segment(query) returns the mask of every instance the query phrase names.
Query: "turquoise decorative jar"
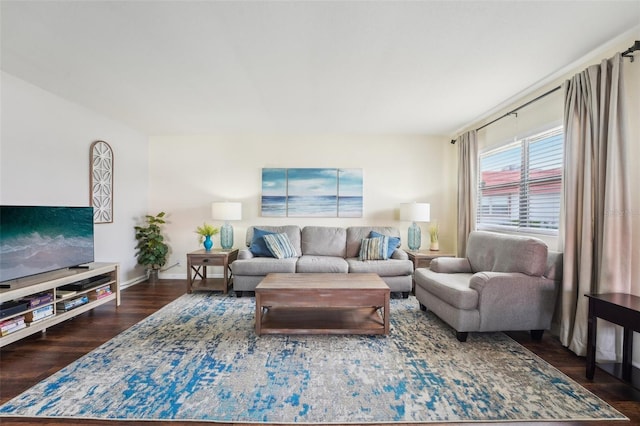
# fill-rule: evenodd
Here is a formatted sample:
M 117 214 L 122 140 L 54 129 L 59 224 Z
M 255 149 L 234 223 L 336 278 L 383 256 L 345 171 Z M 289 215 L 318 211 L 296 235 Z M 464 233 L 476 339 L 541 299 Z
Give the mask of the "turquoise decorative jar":
M 206 235 L 208 236 L 205 236 L 205 239 L 203 243 L 204 246 L 206 251 L 210 251 L 211 250 L 213 246 L 213 242 L 210 235 Z

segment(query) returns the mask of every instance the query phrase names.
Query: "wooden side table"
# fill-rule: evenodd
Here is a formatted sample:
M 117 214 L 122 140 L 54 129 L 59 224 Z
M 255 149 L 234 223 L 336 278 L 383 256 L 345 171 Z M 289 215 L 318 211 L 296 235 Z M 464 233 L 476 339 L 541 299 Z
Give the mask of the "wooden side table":
M 640 390 L 640 370 L 632 365 L 633 353 L 633 332 L 640 332 L 640 297 L 622 293 L 607 293 L 603 294 L 585 294 L 589 299 L 587 356 L 586 357 L 586 375 L 587 379 L 593 379 L 596 365 L 596 351 L 597 317 L 624 327 L 622 363 L 598 363 L 599 367 L 608 373 L 630 384 L 635 388 Z
M 221 249 L 213 249 L 209 251 L 202 249 L 193 252 L 187 253 L 187 269 L 188 273 L 187 288 L 187 293 L 192 293 L 193 290 L 222 291 L 225 295 L 228 291 L 229 286 L 232 282 L 232 272 L 230 267 L 231 263 L 237 259 L 238 253 L 238 249 L 231 249 L 227 250 Z M 207 278 L 207 266 L 223 266 L 223 278 Z
M 456 257 L 456 253 L 452 251 L 444 250 L 435 251 L 429 250 L 420 250 L 416 251 L 406 250 L 410 260 L 414 263 L 414 270 L 420 267 L 429 267 L 431 260 L 440 257 Z
M 414 271 L 420 267 L 428 268 L 432 260 L 439 257 L 456 257 L 456 254 L 451 251 L 443 250 L 434 251 L 432 250 L 419 250 L 415 251 L 409 250 L 405 250 L 409 258 L 413 263 L 413 267 Z M 412 294 L 415 294 L 415 281 L 416 280 L 412 279 Z

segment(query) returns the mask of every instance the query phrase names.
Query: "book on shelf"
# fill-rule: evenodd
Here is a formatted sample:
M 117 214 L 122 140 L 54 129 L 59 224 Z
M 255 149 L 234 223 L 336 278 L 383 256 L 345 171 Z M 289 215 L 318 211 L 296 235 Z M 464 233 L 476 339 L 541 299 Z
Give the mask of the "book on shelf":
M 49 292 L 44 292 L 46 293 L 41 293 L 28 296 L 21 299 L 22 302 L 28 303 L 28 309 L 32 309 L 45 304 L 53 301 L 53 294 Z
M 101 299 L 108 296 L 112 294 L 112 291 L 110 285 L 106 285 L 98 288 L 89 292 L 88 294 L 90 299 L 92 300 L 96 300 Z
M 68 311 L 77 307 L 85 304 L 89 302 L 89 299 L 87 295 L 82 295 L 80 297 L 59 302 L 56 305 L 57 310 L 62 311 Z
M 19 316 L 0 322 L 0 335 L 5 336 L 14 332 L 22 329 L 26 327 L 25 318 L 24 316 Z
M 25 322 L 30 323 L 38 321 L 53 315 L 54 313 L 53 305 L 47 305 L 42 307 L 41 307 L 34 310 L 25 314 Z
M 56 297 L 59 298 L 63 298 L 75 295 L 78 292 L 75 290 L 63 290 L 57 289 L 56 292 Z
M 28 302 L 25 302 L 17 300 L 10 300 L 12 301 L 7 301 L 0 304 L 0 319 L 11 316 L 15 314 L 19 314 L 19 313 L 28 309 Z

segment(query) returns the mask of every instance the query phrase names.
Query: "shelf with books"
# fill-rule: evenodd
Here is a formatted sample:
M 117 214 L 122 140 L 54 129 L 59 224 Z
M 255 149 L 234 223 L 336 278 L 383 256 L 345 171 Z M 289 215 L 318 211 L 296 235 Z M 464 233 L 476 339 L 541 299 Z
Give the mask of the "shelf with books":
M 4 346 L 40 331 L 111 301 L 115 300 L 117 307 L 120 303 L 119 265 L 114 263 L 92 263 L 81 269 L 71 269 L 15 281 L 11 282 L 10 288 L 0 288 L 0 347 Z

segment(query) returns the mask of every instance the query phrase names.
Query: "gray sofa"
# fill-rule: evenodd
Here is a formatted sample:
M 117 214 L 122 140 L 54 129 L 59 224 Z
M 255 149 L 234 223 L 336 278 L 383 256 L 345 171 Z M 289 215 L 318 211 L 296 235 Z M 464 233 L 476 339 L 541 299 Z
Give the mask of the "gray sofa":
M 429 269 L 419 267 L 414 274 L 416 296 L 423 310 L 429 309 L 456 330 L 457 339 L 464 342 L 469 332 L 529 330 L 534 339 L 541 339 L 544 330 L 549 330 L 556 303 L 556 299 L 562 274 L 562 254 L 555 252 L 549 252 L 546 244 L 537 238 L 509 235 L 479 231 L 473 231 L 468 238 L 466 258 L 439 258 L 432 260 Z
M 391 227 L 371 227 L 361 226 L 344 228 L 340 227 L 307 226 L 303 228 L 293 225 L 285 226 L 262 226 L 248 227 L 246 235 L 246 248 L 240 249 L 237 260 L 231 264 L 233 275 L 233 287 L 237 297 L 242 297 L 245 292 L 252 292 L 264 277 L 270 273 L 376 273 L 383 279 L 393 293 L 402 293 L 403 297 L 407 297 L 412 289 L 412 281 L 413 265 L 406 253 L 398 246 L 388 260 L 359 260 L 359 253 L 362 239 L 369 237 L 371 230 L 390 237 L 400 237 L 399 229 Z M 249 250 L 253 237 L 255 228 L 262 230 L 286 234 L 297 253 L 296 257 L 281 259 L 270 257 L 257 257 Z

